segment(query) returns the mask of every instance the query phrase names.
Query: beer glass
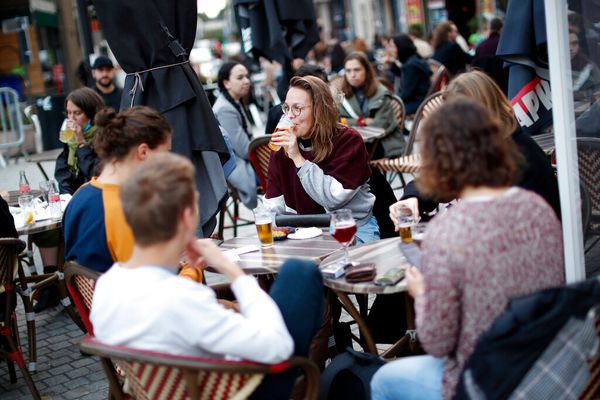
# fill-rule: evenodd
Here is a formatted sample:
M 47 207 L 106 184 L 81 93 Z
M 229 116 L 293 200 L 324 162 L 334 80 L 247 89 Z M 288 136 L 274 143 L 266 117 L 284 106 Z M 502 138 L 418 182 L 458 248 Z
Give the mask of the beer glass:
M 279 150 L 281 146 L 275 142 L 281 136 L 280 132 L 288 132 L 293 125 L 292 121 L 284 114 L 279 121 L 274 132 L 271 137 L 271 140 L 268 145 L 271 150 L 275 152 Z
M 253 210 L 255 219 L 255 223 L 258 235 L 262 248 L 268 248 L 273 245 L 272 222 L 272 214 L 270 209 L 262 207 L 260 207 Z
M 34 210 L 33 195 L 23 195 L 18 197 L 18 203 L 22 213 L 23 219 L 25 225 L 29 225 L 34 223 L 34 216 L 33 212 Z
M 396 226 L 399 230 L 399 234 L 402 241 L 406 243 L 411 243 L 413 240 L 411 231 L 411 227 L 417 222 L 412 210 L 407 206 L 399 203 L 396 207 L 396 213 L 398 216 L 398 221 L 395 220 Z
M 352 242 L 357 231 L 357 226 L 350 209 L 340 209 L 332 212 L 331 214 L 330 231 L 332 235 L 344 248 L 344 261 L 347 263 L 351 263 L 348 251 L 348 245 Z
M 59 137 L 59 141 L 63 143 L 68 143 L 73 139 L 75 135 L 75 131 L 73 128 L 73 123 L 69 119 L 65 119 L 62 124 L 60 131 Z

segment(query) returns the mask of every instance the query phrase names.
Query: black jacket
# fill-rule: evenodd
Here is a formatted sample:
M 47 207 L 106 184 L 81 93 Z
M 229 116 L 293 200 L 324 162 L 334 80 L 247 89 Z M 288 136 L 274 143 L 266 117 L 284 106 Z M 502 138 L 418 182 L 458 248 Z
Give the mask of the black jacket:
M 471 63 L 473 56 L 469 55 L 468 53 L 464 52 L 458 43 L 451 41 L 443 41 L 438 47 L 433 54 L 432 58 L 442 63 L 452 75 L 454 75 L 465 70 L 467 64 Z
M 92 147 L 88 146 L 84 146 L 76 150 L 76 154 L 79 170 L 77 174 L 73 173 L 69 168 L 67 163 L 69 148 L 65 143 L 63 150 L 58 157 L 56 162 L 54 175 L 59 185 L 59 192 L 62 194 L 67 193 L 72 194 L 84 183 L 90 180 L 97 173 L 96 169 L 99 162 L 98 158 Z
M 427 63 L 416 54 L 409 58 L 401 67 L 401 86 L 399 94 L 403 101 L 406 109 L 406 114 L 414 114 L 424 99 L 430 87 L 430 79 L 432 72 Z

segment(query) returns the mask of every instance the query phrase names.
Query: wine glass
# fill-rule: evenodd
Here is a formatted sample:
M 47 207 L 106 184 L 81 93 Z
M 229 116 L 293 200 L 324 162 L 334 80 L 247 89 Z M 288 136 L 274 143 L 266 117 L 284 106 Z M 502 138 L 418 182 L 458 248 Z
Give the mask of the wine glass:
M 331 215 L 330 231 L 333 237 L 343 246 L 345 255 L 344 256 L 344 262 L 351 263 L 348 251 L 348 245 L 352 242 L 357 231 L 357 226 L 350 209 L 340 209 L 332 212 Z

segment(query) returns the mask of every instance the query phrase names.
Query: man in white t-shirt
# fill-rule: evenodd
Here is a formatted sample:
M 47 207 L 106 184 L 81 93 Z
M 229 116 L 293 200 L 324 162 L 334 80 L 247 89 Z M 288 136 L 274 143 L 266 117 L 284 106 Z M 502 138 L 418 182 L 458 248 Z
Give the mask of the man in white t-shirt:
M 175 154 L 156 154 L 141 166 L 123 187 L 121 196 L 126 219 L 136 238 L 131 260 L 121 264 L 117 263 L 97 280 L 90 317 L 97 339 L 109 344 L 189 356 L 229 356 L 267 363 L 281 362 L 294 354 L 306 356 L 312 338 L 320 325 L 323 311 L 323 295 L 321 274 L 313 263 L 296 260 L 284 264 L 269 296 L 260 288 L 254 278 L 244 274 L 237 264 L 232 262 L 209 240 L 196 240 L 195 233 L 199 218 L 193 166 L 188 160 Z M 209 265 L 226 276 L 239 303 L 240 313 L 225 308 L 218 303 L 214 292 L 208 287 L 177 275 L 181 255 L 185 252 L 191 265 Z M 288 398 L 294 382 L 293 374 L 266 377 L 256 393 L 262 398 Z

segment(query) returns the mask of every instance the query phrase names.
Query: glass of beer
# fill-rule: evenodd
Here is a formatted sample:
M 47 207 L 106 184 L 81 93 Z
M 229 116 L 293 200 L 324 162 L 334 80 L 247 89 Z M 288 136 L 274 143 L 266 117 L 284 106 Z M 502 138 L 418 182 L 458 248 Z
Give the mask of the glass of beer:
M 260 207 L 253 210 L 255 219 L 255 223 L 259 240 L 262 248 L 268 248 L 273 245 L 272 222 L 272 214 L 270 209 L 262 207 Z
M 73 139 L 75 135 L 75 131 L 73 128 L 72 124 L 73 124 L 69 119 L 65 119 L 62 124 L 60 131 L 59 137 L 59 141 L 63 143 L 68 143 Z
M 352 263 L 351 262 L 348 250 L 348 246 L 354 239 L 357 230 L 357 226 L 350 209 L 340 209 L 331 212 L 330 232 L 335 239 L 343 246 L 344 252 L 344 262 L 347 263 Z
M 277 143 L 277 139 L 281 137 L 281 133 L 288 132 L 293 125 L 292 121 L 284 114 L 279 121 L 274 132 L 271 137 L 271 140 L 268 145 L 271 150 L 275 152 L 279 150 L 282 147 Z
M 395 222 L 398 229 L 401 240 L 406 243 L 411 243 L 413 240 L 411 230 L 412 226 L 417 222 L 412 210 L 408 207 L 402 204 L 398 204 L 396 209 L 396 213 L 399 219 Z

